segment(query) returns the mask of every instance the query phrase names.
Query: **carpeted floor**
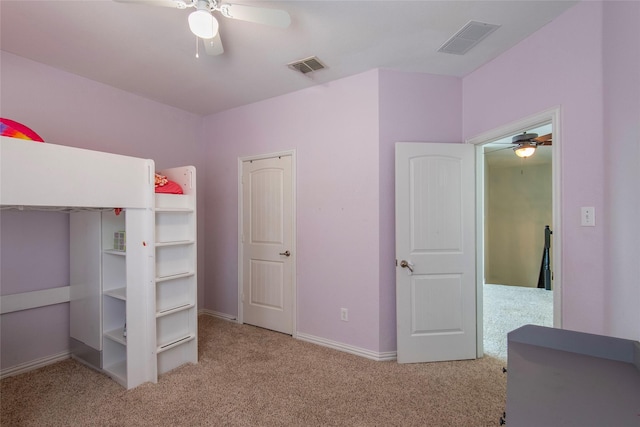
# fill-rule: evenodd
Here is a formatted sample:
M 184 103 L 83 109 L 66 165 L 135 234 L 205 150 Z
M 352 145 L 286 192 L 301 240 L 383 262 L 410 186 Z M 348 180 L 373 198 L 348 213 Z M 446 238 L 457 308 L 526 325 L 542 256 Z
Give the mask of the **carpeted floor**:
M 502 373 L 503 361 L 493 357 L 467 361 L 400 365 L 394 362 L 377 362 L 294 339 L 288 336 L 246 325 L 240 325 L 207 316 L 199 316 L 199 364 L 182 367 L 160 377 L 158 384 L 145 384 L 128 392 L 103 375 L 72 360 L 65 361 L 0 381 L 0 425 L 5 426 L 310 426 L 454 426 L 476 427 L 497 425 L 506 402 L 506 375 Z
M 544 289 L 490 284 L 485 284 L 483 289 L 484 307 L 483 317 L 484 345 L 485 354 L 507 361 L 507 333 L 526 324 L 530 324 L 553 327 L 553 292 Z

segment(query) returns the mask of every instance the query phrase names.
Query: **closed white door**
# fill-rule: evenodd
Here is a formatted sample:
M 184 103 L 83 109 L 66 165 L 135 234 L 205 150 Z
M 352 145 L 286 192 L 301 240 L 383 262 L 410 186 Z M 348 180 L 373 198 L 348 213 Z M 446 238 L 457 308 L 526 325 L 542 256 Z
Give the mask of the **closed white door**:
M 473 146 L 463 144 L 409 143 L 396 143 L 396 253 L 397 357 L 399 363 L 469 359 L 476 358 L 476 330 L 475 185 L 475 155 Z
M 293 268 L 295 257 L 293 250 L 292 156 L 287 155 L 270 158 L 242 162 L 242 287 L 241 298 L 243 322 L 292 335 L 293 329 Z

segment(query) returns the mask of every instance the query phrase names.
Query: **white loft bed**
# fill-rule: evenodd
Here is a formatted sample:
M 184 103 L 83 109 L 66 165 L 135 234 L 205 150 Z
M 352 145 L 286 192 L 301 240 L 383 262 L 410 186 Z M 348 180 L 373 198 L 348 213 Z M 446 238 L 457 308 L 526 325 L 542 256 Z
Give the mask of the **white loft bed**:
M 147 381 L 155 382 L 158 375 L 186 362 L 197 363 L 195 283 L 195 236 L 195 209 L 195 168 L 188 166 L 159 171 L 182 187 L 185 196 L 155 193 L 155 165 L 153 160 L 137 158 L 58 145 L 4 137 L 0 137 L 0 209 L 65 210 L 76 213 L 71 225 L 72 235 L 76 223 L 85 228 L 74 234 L 81 239 L 71 246 L 71 258 L 90 267 L 80 269 L 84 274 L 91 271 L 107 271 L 107 266 L 100 267 L 102 248 L 94 246 L 100 239 L 94 232 L 97 217 L 90 212 L 83 214 L 77 211 L 110 210 L 118 207 L 126 211 L 127 246 L 126 277 L 121 273 L 125 288 L 102 291 L 109 298 L 126 300 L 126 313 L 120 307 L 114 310 L 126 323 L 127 335 L 113 338 L 123 345 L 124 350 L 103 350 L 101 340 L 113 334 L 106 319 L 97 320 L 99 331 L 90 323 L 71 324 L 71 338 L 82 335 L 82 348 L 72 348 L 72 354 L 92 366 L 98 367 L 128 389 Z M 71 286 L 4 296 L 0 305 L 0 314 L 62 302 L 74 301 L 74 282 L 90 283 L 93 290 L 96 276 L 75 278 L 72 267 Z M 100 310 L 101 295 L 91 291 L 90 301 L 71 306 L 71 318 L 83 315 Z M 154 261 L 156 248 L 156 235 L 160 240 L 162 265 L 155 267 L 156 273 L 176 274 L 175 278 L 161 278 L 166 284 L 158 290 L 159 303 L 155 295 Z M 158 303 L 179 305 L 159 320 L 157 338 L 155 308 Z M 169 341 L 161 356 L 156 364 L 155 339 Z M 9 372 L 0 372 L 3 377 L 39 367 L 28 363 Z M 180 344 L 182 339 L 193 343 L 171 351 L 164 351 Z M 107 365 L 107 353 L 112 353 L 115 365 Z
M 154 170 L 153 160 L 130 157 L 53 144 L 1 137 L 0 144 L 0 205 L 5 206 L 113 208 L 153 208 Z
M 153 209 L 154 169 L 154 160 L 143 159 L 59 145 L 0 136 L 0 209 L 72 210 L 112 208 Z M 1 299 L 0 314 L 69 301 L 69 286 L 5 296 Z

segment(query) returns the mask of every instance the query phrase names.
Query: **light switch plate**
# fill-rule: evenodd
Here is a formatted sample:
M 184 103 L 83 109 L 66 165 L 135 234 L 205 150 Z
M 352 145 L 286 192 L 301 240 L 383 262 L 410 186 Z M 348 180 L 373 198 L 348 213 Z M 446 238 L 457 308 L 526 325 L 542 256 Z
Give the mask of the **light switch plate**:
M 595 226 L 595 208 L 593 207 L 582 207 L 581 210 L 581 226 Z

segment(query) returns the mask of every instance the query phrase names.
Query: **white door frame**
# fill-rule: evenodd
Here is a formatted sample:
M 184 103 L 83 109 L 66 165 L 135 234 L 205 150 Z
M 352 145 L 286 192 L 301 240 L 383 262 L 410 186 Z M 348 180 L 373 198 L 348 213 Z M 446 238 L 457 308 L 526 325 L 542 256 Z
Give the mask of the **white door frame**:
M 552 154 L 552 207 L 553 239 L 553 324 L 555 328 L 562 328 L 562 294 L 561 290 L 562 284 L 561 276 L 562 266 L 561 260 L 562 250 L 561 242 L 562 230 L 561 201 L 561 142 L 562 136 L 560 119 L 561 107 L 557 106 L 502 126 L 466 140 L 466 143 L 476 145 L 477 201 L 476 199 L 477 261 L 477 351 L 478 358 L 483 356 L 483 300 L 484 266 L 484 161 L 482 154 L 482 145 L 500 139 L 514 135 L 524 130 L 551 122 L 553 135 Z
M 297 283 L 296 262 L 297 258 L 296 245 L 297 240 L 296 235 L 297 226 L 296 219 L 296 210 L 297 192 L 296 180 L 297 176 L 296 169 L 296 149 L 266 154 L 241 157 L 238 157 L 238 264 L 238 311 L 237 322 L 243 324 L 243 305 L 242 301 L 243 281 L 243 246 L 242 242 L 243 224 L 243 190 L 242 185 L 243 163 L 246 161 L 268 159 L 276 157 L 291 156 L 292 202 L 292 232 L 291 252 L 296 255 L 292 260 L 292 321 L 292 335 L 295 339 L 297 335 Z

